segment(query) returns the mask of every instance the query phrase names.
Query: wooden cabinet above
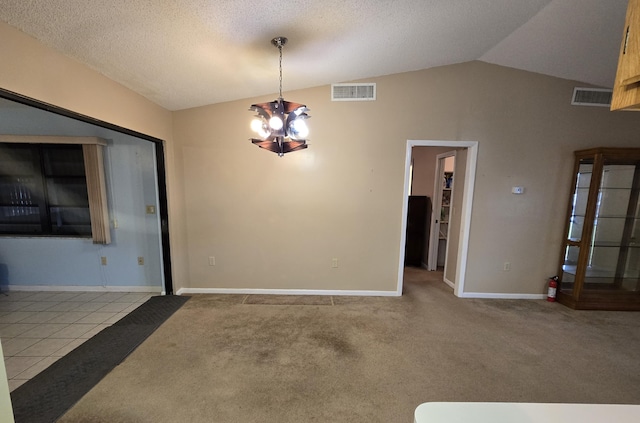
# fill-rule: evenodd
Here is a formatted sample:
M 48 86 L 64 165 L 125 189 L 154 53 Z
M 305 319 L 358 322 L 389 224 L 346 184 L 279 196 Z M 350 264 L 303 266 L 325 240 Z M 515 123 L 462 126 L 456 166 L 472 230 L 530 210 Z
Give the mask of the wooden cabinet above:
M 617 70 L 613 91 L 611 110 L 640 110 L 640 0 L 629 0 L 625 22 L 623 30 L 621 45 Z

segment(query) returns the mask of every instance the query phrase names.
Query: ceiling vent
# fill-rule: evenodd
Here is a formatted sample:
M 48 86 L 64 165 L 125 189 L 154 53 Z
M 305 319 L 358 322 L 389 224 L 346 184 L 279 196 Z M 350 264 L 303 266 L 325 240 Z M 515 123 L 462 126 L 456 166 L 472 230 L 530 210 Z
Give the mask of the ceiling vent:
M 331 97 L 332 101 L 369 101 L 376 100 L 376 83 L 352 83 L 350 84 L 332 84 L 332 92 Z
M 576 87 L 574 90 L 571 104 L 579 106 L 591 106 L 610 107 L 612 96 L 612 89 L 583 88 Z

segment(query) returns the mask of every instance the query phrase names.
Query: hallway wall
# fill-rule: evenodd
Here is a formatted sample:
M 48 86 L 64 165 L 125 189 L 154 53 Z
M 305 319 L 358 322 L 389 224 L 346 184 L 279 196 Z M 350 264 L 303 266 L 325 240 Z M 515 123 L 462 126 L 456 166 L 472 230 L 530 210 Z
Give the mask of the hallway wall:
M 28 286 L 89 287 L 116 287 L 157 292 L 161 292 L 163 279 L 158 214 L 146 215 L 146 205 L 158 206 L 154 145 L 150 142 L 31 107 L 0 99 L 0 132 L 4 134 L 25 135 L 97 136 L 107 140 L 105 151 L 105 175 L 110 219 L 111 245 L 95 244 L 88 238 L 32 237 L 0 236 L 0 262 L 5 266 L 7 283 L 14 289 L 23 289 Z M 144 266 L 137 265 L 138 256 L 144 257 Z M 107 265 L 103 266 L 100 261 L 101 256 L 107 257 Z M 118 228 L 114 228 L 114 221 L 118 221 Z

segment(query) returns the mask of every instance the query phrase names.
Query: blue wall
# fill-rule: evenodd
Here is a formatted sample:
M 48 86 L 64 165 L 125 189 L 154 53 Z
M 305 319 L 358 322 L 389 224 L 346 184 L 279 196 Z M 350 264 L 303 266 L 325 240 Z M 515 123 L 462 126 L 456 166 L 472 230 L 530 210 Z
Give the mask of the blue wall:
M 90 239 L 19 237 L 0 236 L 0 265 L 6 266 L 2 283 L 8 283 L 12 290 L 27 286 L 136 287 L 141 290 L 162 291 L 162 262 L 158 214 L 146 214 L 146 205 L 158 205 L 154 145 L 150 142 L 47 112 L 20 105 L 0 99 L 0 134 L 26 135 L 98 136 L 107 140 L 108 144 L 105 150 L 105 167 L 111 226 L 112 243 L 108 245 L 94 245 Z M 101 256 L 107 257 L 107 266 L 101 265 Z M 138 265 L 138 256 L 144 257 L 144 266 Z M 114 220 L 118 226 L 114 229 Z

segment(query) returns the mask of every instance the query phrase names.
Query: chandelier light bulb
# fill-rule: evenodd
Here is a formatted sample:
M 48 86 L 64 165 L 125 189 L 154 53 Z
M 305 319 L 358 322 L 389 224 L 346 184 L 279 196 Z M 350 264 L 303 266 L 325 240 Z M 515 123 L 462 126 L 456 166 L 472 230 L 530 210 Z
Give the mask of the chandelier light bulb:
M 277 131 L 283 128 L 283 121 L 277 116 L 272 116 L 269 121 L 269 125 L 272 129 Z
M 263 123 L 262 119 L 256 118 L 251 121 L 251 128 L 254 132 L 259 133 L 263 130 Z
M 257 117 L 251 121 L 251 129 L 258 134 L 258 136 L 262 138 L 263 139 L 267 139 L 271 134 L 268 127 L 266 122 L 261 118 Z
M 295 119 L 291 124 L 291 136 L 296 139 L 305 139 L 309 134 L 309 130 L 304 119 Z

